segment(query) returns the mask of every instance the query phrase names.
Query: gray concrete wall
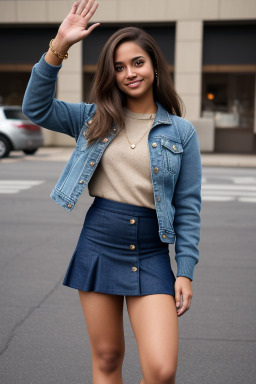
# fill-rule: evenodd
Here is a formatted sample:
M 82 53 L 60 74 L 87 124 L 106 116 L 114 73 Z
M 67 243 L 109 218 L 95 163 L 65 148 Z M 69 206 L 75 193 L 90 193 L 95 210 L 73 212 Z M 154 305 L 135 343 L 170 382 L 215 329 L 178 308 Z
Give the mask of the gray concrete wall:
M 235 19 L 244 20 L 256 19 L 256 5 L 255 0 L 157 0 L 99 0 L 100 6 L 95 17 L 98 21 L 103 22 L 156 21 L 207 20 L 233 20 Z M 70 9 L 74 1 L 72 0 L 0 0 L 0 23 L 24 23 L 33 22 L 44 23 L 61 22 Z

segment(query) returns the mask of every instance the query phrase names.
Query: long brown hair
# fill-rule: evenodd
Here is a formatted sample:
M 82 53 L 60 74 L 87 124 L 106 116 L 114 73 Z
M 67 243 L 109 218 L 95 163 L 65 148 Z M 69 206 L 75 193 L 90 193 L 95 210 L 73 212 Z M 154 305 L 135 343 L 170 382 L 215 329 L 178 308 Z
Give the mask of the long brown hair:
M 154 68 L 158 74 L 154 81 L 153 87 L 154 99 L 160 103 L 167 111 L 178 116 L 182 116 L 184 105 L 181 99 L 175 90 L 171 79 L 166 61 L 160 49 L 153 38 L 142 29 L 135 27 L 128 27 L 117 30 L 107 41 L 100 55 L 92 89 L 90 99 L 90 103 L 94 103 L 97 105 L 96 112 L 89 129 L 87 133 L 88 146 L 99 138 L 102 139 L 110 134 L 113 123 L 117 124 L 120 129 L 124 128 L 124 118 L 122 109 L 125 104 L 125 96 L 119 89 L 115 81 L 116 74 L 114 66 L 114 58 L 116 49 L 123 43 L 129 41 L 133 41 L 145 51 L 150 57 Z

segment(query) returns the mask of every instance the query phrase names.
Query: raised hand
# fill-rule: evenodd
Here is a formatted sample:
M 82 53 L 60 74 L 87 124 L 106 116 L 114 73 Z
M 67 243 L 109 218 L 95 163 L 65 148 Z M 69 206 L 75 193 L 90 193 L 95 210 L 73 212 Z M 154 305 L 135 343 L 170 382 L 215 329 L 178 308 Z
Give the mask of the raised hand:
M 57 37 L 62 39 L 65 44 L 69 47 L 88 36 L 100 23 L 96 23 L 92 25 L 86 30 L 88 23 L 94 14 L 98 7 L 99 3 L 94 0 L 81 0 L 74 3 L 70 12 L 64 20 L 60 26 L 58 32 Z
M 60 26 L 57 34 L 53 41 L 52 45 L 53 49 L 62 55 L 66 54 L 68 50 L 72 45 L 88 36 L 100 23 L 96 23 L 92 25 L 87 29 L 86 29 L 89 21 L 94 14 L 99 4 L 96 0 L 79 0 L 74 3 L 70 12 L 64 20 Z M 52 65 L 61 65 L 62 59 L 58 57 L 49 49 L 45 56 L 45 60 Z

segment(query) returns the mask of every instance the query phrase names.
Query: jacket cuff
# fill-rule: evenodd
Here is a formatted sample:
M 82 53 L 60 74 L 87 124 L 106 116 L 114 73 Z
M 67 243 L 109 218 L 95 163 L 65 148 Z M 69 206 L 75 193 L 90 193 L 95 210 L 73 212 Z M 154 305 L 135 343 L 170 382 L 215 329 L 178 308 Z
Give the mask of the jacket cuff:
M 56 78 L 58 73 L 62 66 L 62 62 L 60 65 L 56 66 L 54 66 L 46 62 L 45 58 L 44 58 L 47 52 L 45 52 L 42 56 L 38 63 L 33 66 L 44 76 L 50 78 Z
M 176 259 L 177 265 L 177 277 L 181 276 L 188 277 L 192 282 L 193 280 L 193 276 L 194 268 L 197 262 L 194 258 L 190 257 L 179 257 Z

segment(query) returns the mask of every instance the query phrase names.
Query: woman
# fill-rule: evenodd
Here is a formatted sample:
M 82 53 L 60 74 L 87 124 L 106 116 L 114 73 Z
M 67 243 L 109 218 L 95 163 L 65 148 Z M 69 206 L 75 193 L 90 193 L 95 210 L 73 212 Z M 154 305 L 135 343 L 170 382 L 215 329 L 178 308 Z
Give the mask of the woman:
M 93 383 L 122 384 L 122 366 L 125 348 L 123 325 L 123 300 L 125 295 L 128 313 L 137 343 L 143 377 L 140 384 L 175 383 L 178 352 L 178 317 L 185 313 L 191 306 L 193 270 L 199 258 L 198 245 L 200 236 L 201 182 L 202 173 L 199 146 L 195 129 L 191 123 L 180 117 L 182 103 L 174 89 L 163 56 L 154 40 L 142 30 L 131 27 L 118 30 L 106 43 L 101 54 L 91 96 L 91 104 L 81 103 L 77 104 L 65 103 L 54 98 L 57 75 L 70 47 L 90 34 L 100 23 L 86 26 L 99 5 L 95 0 L 83 0 L 75 3 L 60 28 L 48 51 L 33 68 L 30 80 L 24 97 L 23 110 L 30 119 L 45 128 L 68 134 L 77 140 L 76 147 L 51 195 L 58 204 L 70 212 L 87 184 L 90 195 L 96 197 L 87 213 L 77 246 L 69 265 L 63 284 L 78 290 L 89 334 L 93 363 Z M 175 241 L 175 257 L 177 264 L 177 278 L 175 279 L 170 263 L 168 244 Z

